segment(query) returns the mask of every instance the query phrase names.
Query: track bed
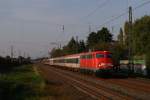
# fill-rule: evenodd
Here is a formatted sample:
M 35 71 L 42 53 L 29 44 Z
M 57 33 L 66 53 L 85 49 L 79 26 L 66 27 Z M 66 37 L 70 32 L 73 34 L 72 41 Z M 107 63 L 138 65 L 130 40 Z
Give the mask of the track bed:
M 47 73 L 47 75 L 53 73 L 53 75 L 59 77 L 58 81 L 59 80 L 63 80 L 64 82 L 65 83 L 70 85 L 86 95 L 87 95 L 94 100 L 95 99 L 103 99 L 110 100 L 108 99 L 117 100 L 133 100 L 135 99 L 148 100 L 148 98 L 150 98 L 150 89 L 149 81 L 145 80 L 135 79 L 130 78 L 120 79 L 112 79 L 114 78 L 108 79 L 98 78 L 94 76 L 91 76 L 78 73 L 73 72 L 66 70 L 64 70 L 50 66 L 40 64 L 39 66 L 40 70 L 41 70 L 45 73 Z

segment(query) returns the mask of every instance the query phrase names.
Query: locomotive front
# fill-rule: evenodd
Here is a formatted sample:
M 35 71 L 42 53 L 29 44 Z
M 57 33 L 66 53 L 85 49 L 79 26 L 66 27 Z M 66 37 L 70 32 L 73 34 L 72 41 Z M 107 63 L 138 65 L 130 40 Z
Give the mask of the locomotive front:
M 97 65 L 96 63 L 98 69 L 102 70 L 105 69 L 112 69 L 113 67 L 112 54 L 110 52 L 106 51 L 102 52 L 100 52 L 96 53 L 96 61 Z

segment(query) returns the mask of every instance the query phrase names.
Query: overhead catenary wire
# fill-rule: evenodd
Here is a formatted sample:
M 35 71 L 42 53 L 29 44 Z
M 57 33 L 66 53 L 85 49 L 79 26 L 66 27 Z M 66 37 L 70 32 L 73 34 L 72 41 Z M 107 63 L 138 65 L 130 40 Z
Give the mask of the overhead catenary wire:
M 145 5 L 149 4 L 150 2 L 150 0 L 148 1 L 147 1 L 139 5 L 132 9 L 135 10 L 144 6 Z
M 120 18 L 128 13 L 128 10 L 120 14 L 119 15 L 112 18 L 100 25 L 99 26 L 99 27 L 104 26 L 104 25 L 116 20 Z M 134 8 L 133 9 L 133 10 L 137 10 L 139 8 L 144 7 L 142 6 L 146 5 L 150 3 L 150 0 L 148 1 L 147 1 L 139 5 Z
M 91 12 L 81 19 L 87 18 L 94 14 L 97 10 L 104 7 L 110 0 L 106 0 L 99 5 L 98 6 L 97 8 L 96 8 Z

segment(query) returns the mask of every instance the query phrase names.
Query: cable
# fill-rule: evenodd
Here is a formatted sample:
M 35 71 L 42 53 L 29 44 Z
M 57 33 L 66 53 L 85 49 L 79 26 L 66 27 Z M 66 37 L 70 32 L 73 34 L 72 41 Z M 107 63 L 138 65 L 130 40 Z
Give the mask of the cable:
M 143 3 L 134 8 L 133 10 L 135 10 L 142 7 L 143 6 L 150 3 L 150 0 L 148 1 Z
M 118 19 L 123 16 L 127 13 L 129 12 L 127 11 L 125 11 L 125 12 L 109 20 L 105 22 L 98 27 L 100 27 L 113 21 Z M 137 10 L 139 8 L 143 7 L 145 5 L 150 3 L 150 0 L 148 1 L 143 3 L 134 8 L 133 9 L 133 10 Z
M 102 3 L 95 9 L 86 16 L 80 19 L 83 19 L 88 17 L 92 15 L 99 9 L 105 6 L 108 2 L 109 1 L 111 0 L 107 0 Z

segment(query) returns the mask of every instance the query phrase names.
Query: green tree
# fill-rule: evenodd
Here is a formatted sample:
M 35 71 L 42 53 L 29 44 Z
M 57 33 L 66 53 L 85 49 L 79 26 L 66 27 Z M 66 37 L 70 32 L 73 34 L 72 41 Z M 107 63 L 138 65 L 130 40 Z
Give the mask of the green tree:
M 78 51 L 81 52 L 85 52 L 86 50 L 86 46 L 83 40 L 80 40 L 79 43 Z
M 68 44 L 63 47 L 63 51 L 65 55 L 70 54 L 72 54 L 79 53 L 78 49 L 79 51 L 79 44 L 77 40 L 76 42 L 73 36 L 70 41 L 69 40 Z
M 123 46 L 116 42 L 117 43 L 115 43 L 112 45 L 111 46 L 109 49 L 109 50 L 112 54 L 113 62 L 114 62 L 114 66 L 119 66 L 120 59 L 121 60 L 127 58 L 126 56 L 127 54 L 126 55 L 126 50 Z
M 125 40 L 124 41 L 127 48 L 129 44 L 129 36 L 130 32 L 129 34 L 130 25 L 129 22 L 126 21 L 124 25 L 124 31 L 125 35 L 124 38 Z
M 107 28 L 103 27 L 102 29 L 97 32 L 98 43 L 99 42 L 103 42 L 108 43 L 112 42 L 112 35 Z
M 111 43 L 99 42 L 95 44 L 94 47 L 96 51 L 101 50 L 99 51 L 109 50 L 110 44 Z
M 50 51 L 50 55 L 53 59 L 53 57 L 58 57 L 63 56 L 63 51 L 62 50 L 58 48 L 59 49 L 53 48 L 51 52 Z
M 147 48 L 146 55 L 146 60 L 147 72 L 149 79 L 150 77 L 150 43 Z
M 150 45 L 149 47 L 150 43 L 150 16 L 145 16 L 141 18 L 136 20 L 132 25 L 132 31 L 130 31 L 130 27 L 129 22 L 126 22 L 124 26 L 125 34 L 126 38 L 125 43 L 126 41 L 126 45 L 128 48 L 129 44 L 131 45 L 132 49 L 132 53 L 134 56 L 138 56 L 137 55 L 141 58 L 144 58 L 141 56 L 146 55 L 146 63 L 148 71 L 149 74 L 150 72 L 150 55 L 149 50 L 150 52 Z M 132 36 L 130 37 L 131 39 L 130 44 L 129 42 L 129 36 Z
M 97 33 L 93 32 L 91 32 L 87 38 L 87 45 L 89 49 L 94 49 L 94 45 L 99 42 L 98 41 Z
M 112 42 L 112 35 L 107 28 L 104 27 L 100 30 L 96 32 L 98 33 L 92 32 L 91 32 L 87 38 L 87 45 L 89 49 L 94 50 L 104 50 L 105 48 L 105 51 L 108 46 L 108 44 Z
M 133 25 L 133 43 L 134 41 L 133 47 L 135 48 L 135 52 L 141 54 L 145 53 L 147 51 L 148 47 L 148 46 L 150 43 L 150 16 L 145 16 L 140 19 L 136 20 L 134 24 Z

